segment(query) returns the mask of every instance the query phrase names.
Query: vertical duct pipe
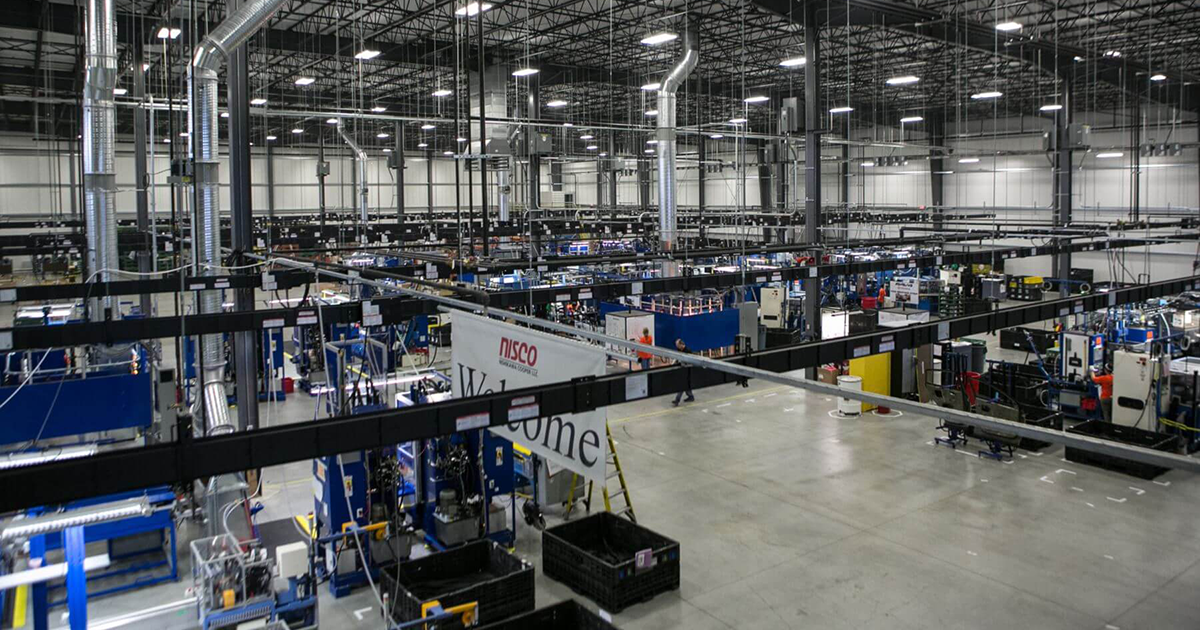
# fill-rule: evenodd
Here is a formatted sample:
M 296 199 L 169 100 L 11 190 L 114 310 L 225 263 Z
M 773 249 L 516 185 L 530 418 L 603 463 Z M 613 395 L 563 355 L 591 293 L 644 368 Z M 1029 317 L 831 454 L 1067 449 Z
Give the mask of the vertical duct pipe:
M 345 142 L 355 154 L 356 158 L 358 176 L 359 196 L 359 243 L 365 245 L 367 241 L 368 209 L 369 193 L 367 183 L 367 155 L 348 133 L 341 118 L 337 118 L 337 130 Z
M 115 112 L 114 91 L 116 86 L 118 57 L 115 40 L 116 30 L 114 0 L 89 0 L 87 13 L 85 75 L 83 102 L 82 154 L 87 254 L 87 270 L 91 279 L 98 282 L 107 282 L 114 279 L 110 270 L 118 267 L 117 238 L 115 210 Z M 89 310 L 91 321 L 101 321 L 118 315 L 113 296 L 92 299 Z
M 191 145 L 198 226 L 193 231 L 193 243 L 203 275 L 218 275 L 216 267 L 221 260 L 219 188 L 218 73 L 231 51 L 243 44 L 286 0 L 247 0 L 206 36 L 195 49 L 189 71 L 189 141 Z M 230 418 L 224 385 L 225 365 L 222 335 L 210 334 L 201 337 L 201 355 L 203 363 L 202 392 L 196 403 L 197 411 L 202 411 L 207 435 L 231 433 L 236 429 Z M 200 312 L 205 314 L 221 312 L 221 292 L 217 290 L 200 291 Z
M 683 47 L 677 63 L 662 82 L 657 99 L 658 176 L 660 245 L 664 251 L 673 250 L 677 238 L 677 221 L 676 140 L 676 92 L 696 66 L 699 59 L 698 32 L 693 22 L 689 22 L 684 28 Z

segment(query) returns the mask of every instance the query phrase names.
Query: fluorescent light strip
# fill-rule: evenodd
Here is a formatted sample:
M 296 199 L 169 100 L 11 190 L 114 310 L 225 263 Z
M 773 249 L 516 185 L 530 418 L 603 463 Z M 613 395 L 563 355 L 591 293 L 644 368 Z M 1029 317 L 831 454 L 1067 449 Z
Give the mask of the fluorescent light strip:
M 678 38 L 678 34 L 671 32 L 660 32 L 647 36 L 640 41 L 641 44 L 646 45 L 656 45 L 672 41 Z

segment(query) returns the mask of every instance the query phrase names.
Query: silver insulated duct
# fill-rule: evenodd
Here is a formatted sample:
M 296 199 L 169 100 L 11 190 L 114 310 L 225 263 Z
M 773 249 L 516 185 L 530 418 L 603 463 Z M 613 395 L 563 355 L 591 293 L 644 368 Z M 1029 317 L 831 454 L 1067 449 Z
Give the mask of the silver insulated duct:
M 116 189 L 114 161 L 115 119 L 114 90 L 116 86 L 118 58 L 115 42 L 116 29 L 114 0 L 89 0 L 86 27 L 86 61 L 83 106 L 82 153 L 88 272 L 94 281 L 107 282 L 114 279 L 110 269 L 118 269 L 117 236 L 115 210 Z M 113 297 L 91 299 L 90 318 L 94 321 L 104 320 L 107 309 L 115 319 L 118 315 Z
M 508 118 L 507 85 L 509 77 L 506 66 L 495 65 L 484 69 L 483 101 L 485 109 L 484 113 L 488 119 L 486 123 L 486 137 L 481 141 L 473 140 L 470 149 L 471 153 L 484 154 L 494 156 L 511 155 L 511 147 L 509 141 L 510 125 L 492 120 Z M 488 169 L 493 169 L 497 186 L 496 202 L 499 222 L 508 222 L 510 218 L 510 195 L 511 191 L 510 176 L 511 161 L 491 160 Z M 470 71 L 468 75 L 469 94 L 468 99 L 470 116 L 477 120 L 480 113 L 480 88 L 478 71 Z
M 192 240 L 202 275 L 219 275 L 216 267 L 221 261 L 218 146 L 218 72 L 225 63 L 229 53 L 241 45 L 266 22 L 286 0 L 247 0 L 206 36 L 196 48 L 189 69 L 189 140 L 192 147 L 194 178 L 197 195 L 196 220 L 193 225 Z M 205 413 L 205 435 L 225 434 L 236 430 L 230 418 L 224 387 L 224 357 L 222 336 L 218 334 L 201 336 L 201 351 L 203 366 L 201 394 L 192 411 Z M 200 313 L 218 313 L 221 309 L 221 295 L 219 290 L 200 291 Z
M 682 51 L 676 64 L 661 84 L 658 94 L 657 103 L 658 176 L 660 245 L 665 252 L 673 249 L 677 238 L 676 129 L 676 92 L 696 66 L 699 59 L 698 33 L 693 23 L 688 23 L 684 30 Z
M 367 155 L 347 132 L 342 119 L 337 118 L 337 130 L 345 142 L 355 154 L 357 167 L 359 193 L 359 227 L 358 231 L 360 244 L 365 245 L 367 241 L 368 207 L 369 193 L 367 183 Z

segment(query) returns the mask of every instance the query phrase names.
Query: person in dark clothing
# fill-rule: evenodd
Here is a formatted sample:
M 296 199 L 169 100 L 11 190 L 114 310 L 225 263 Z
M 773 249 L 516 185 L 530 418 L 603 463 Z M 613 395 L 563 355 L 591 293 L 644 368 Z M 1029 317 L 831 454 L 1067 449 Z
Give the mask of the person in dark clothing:
M 691 354 L 692 352 L 681 339 L 677 339 L 675 343 L 676 349 L 678 352 Z M 693 402 L 695 399 L 689 383 L 686 390 L 686 402 Z M 680 390 L 673 402 L 673 406 L 678 406 L 685 392 Z

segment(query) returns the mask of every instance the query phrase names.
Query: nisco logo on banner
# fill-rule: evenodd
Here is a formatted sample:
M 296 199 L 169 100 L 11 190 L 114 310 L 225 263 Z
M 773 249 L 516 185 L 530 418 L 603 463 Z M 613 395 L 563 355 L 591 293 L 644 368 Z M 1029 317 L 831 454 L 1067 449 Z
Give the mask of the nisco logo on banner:
M 501 365 L 536 377 L 538 373 L 536 366 L 538 358 L 538 350 L 537 345 L 501 336 L 499 350 L 499 361 Z

